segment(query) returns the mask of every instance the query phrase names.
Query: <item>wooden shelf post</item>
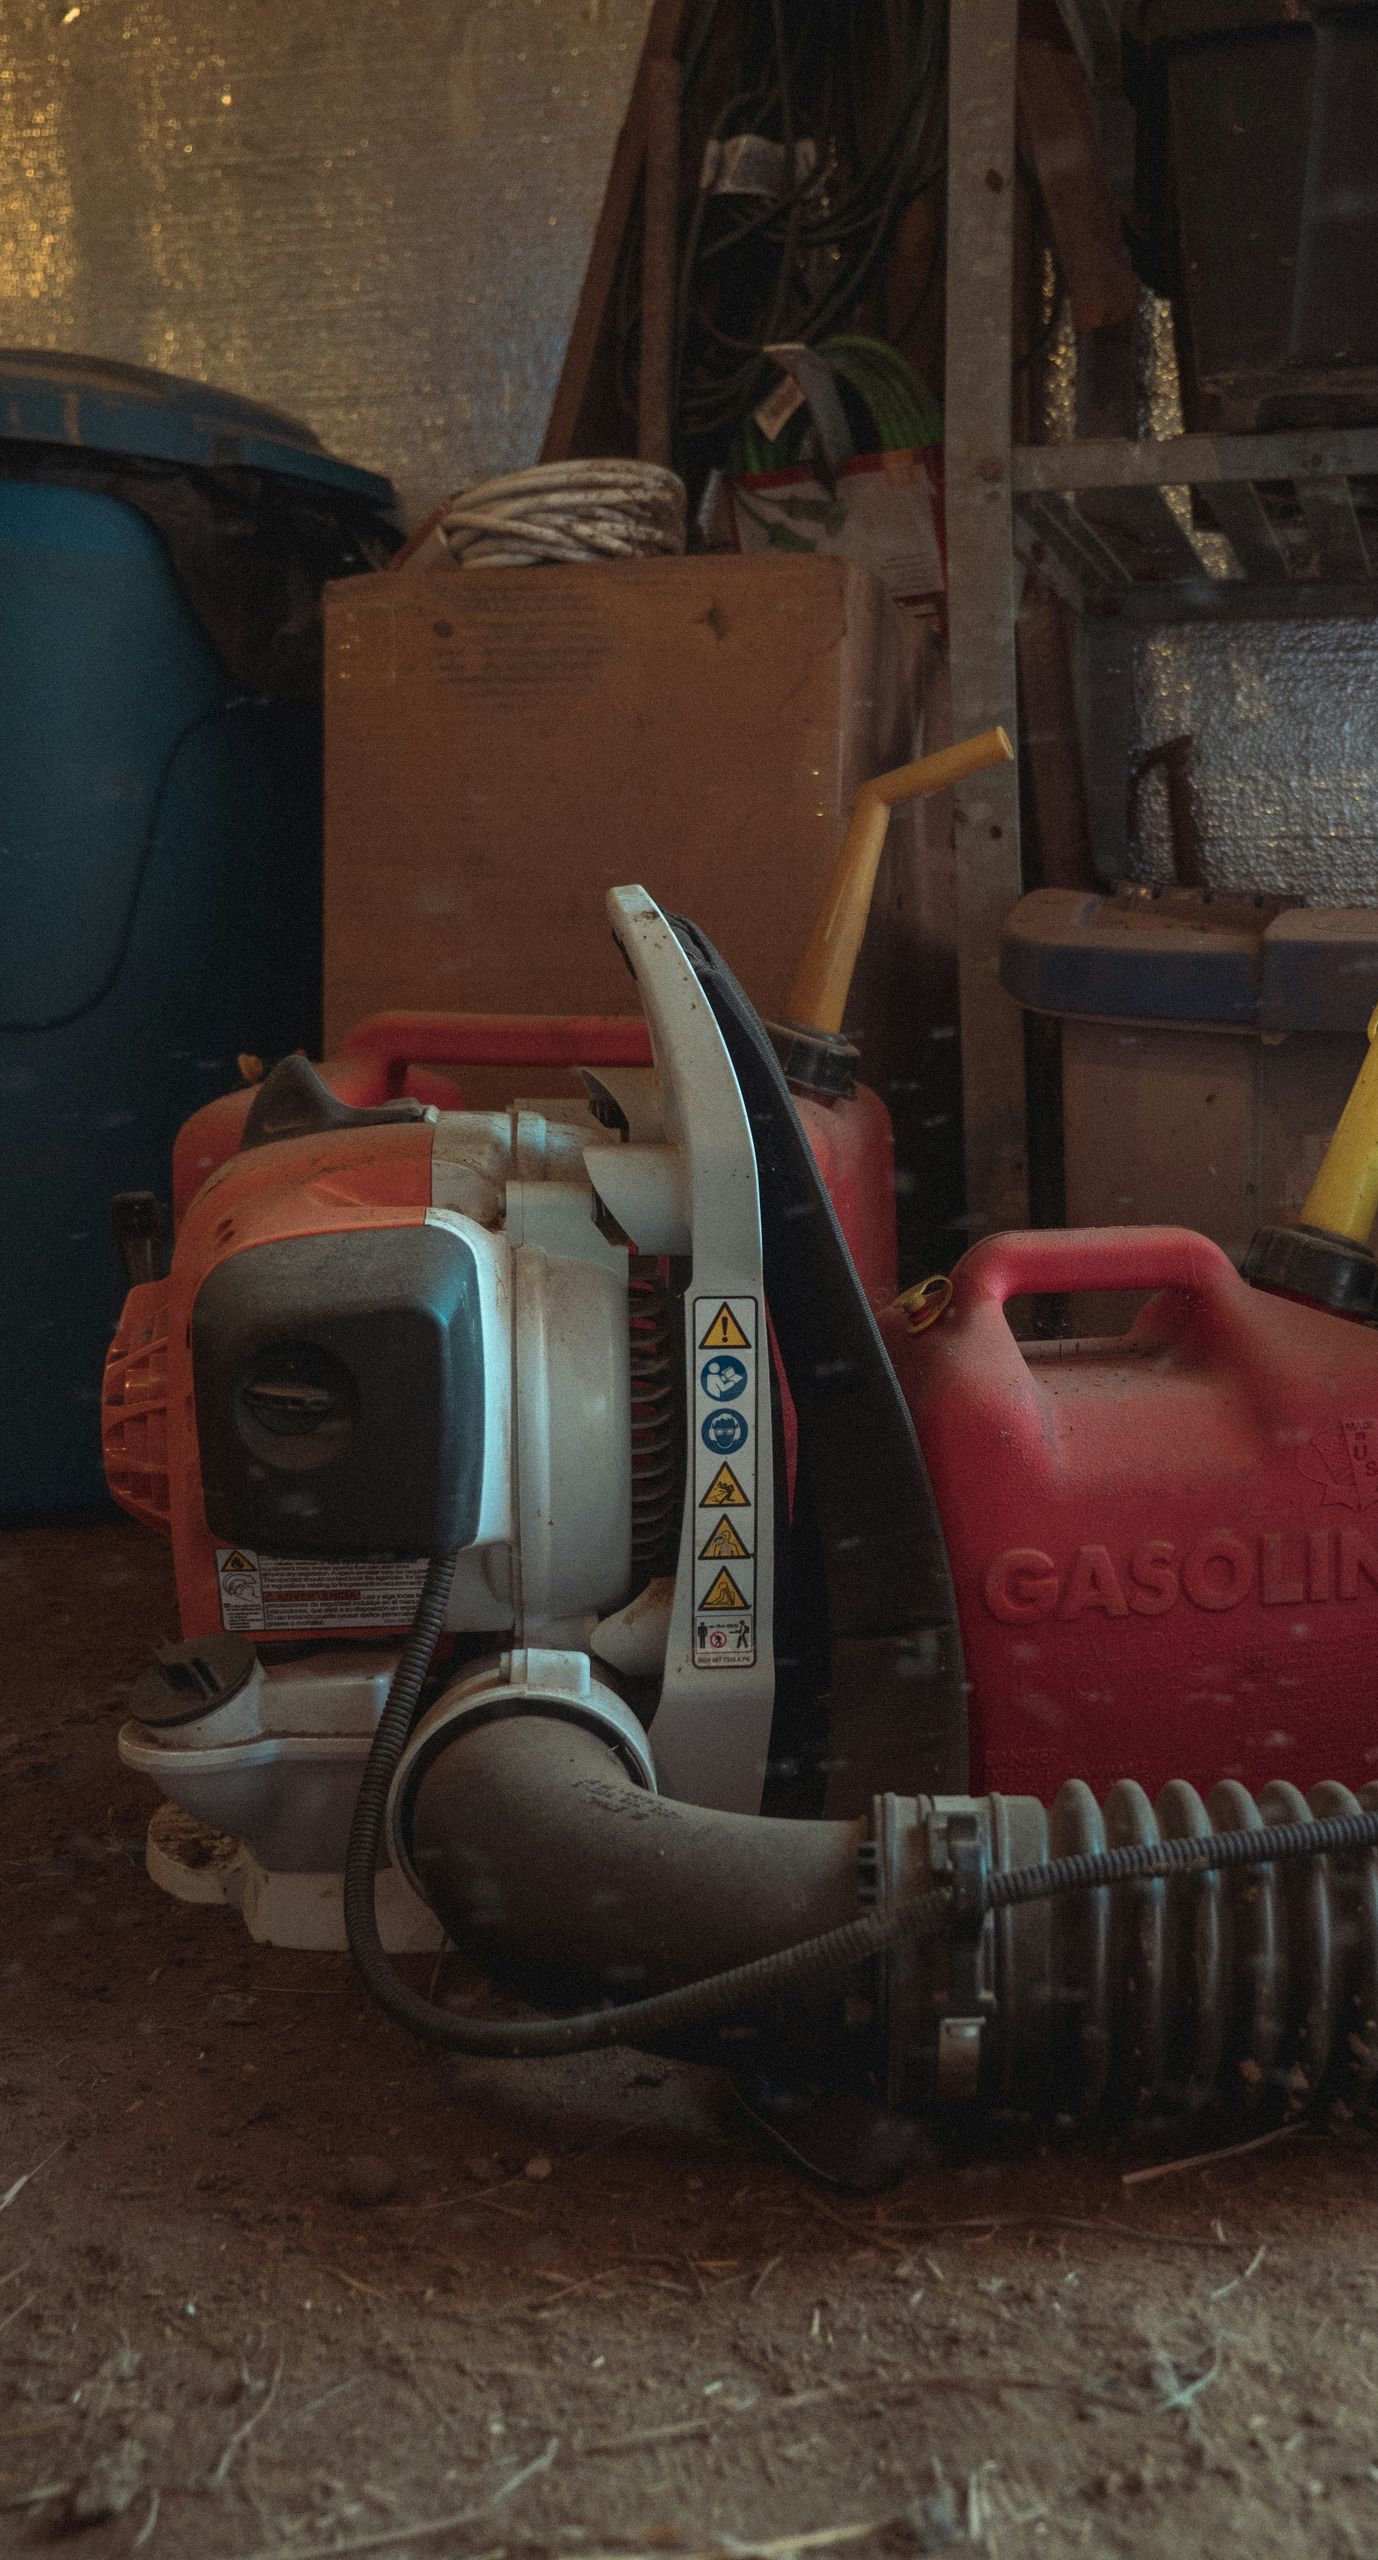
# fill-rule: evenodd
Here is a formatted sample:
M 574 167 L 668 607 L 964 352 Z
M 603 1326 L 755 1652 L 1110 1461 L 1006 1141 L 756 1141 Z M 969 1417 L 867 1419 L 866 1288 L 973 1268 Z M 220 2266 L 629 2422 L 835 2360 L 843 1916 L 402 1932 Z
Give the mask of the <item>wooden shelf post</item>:
M 945 462 L 953 734 L 960 737 L 1001 725 L 1016 737 L 1015 582 L 1011 490 L 1012 298 L 1018 0 L 963 0 L 951 13 L 949 88 L 948 266 Z M 1017 764 L 991 770 L 960 786 L 955 796 L 960 1016 L 968 1233 L 1028 1223 L 1024 1019 L 997 979 L 1001 927 L 1022 892 Z

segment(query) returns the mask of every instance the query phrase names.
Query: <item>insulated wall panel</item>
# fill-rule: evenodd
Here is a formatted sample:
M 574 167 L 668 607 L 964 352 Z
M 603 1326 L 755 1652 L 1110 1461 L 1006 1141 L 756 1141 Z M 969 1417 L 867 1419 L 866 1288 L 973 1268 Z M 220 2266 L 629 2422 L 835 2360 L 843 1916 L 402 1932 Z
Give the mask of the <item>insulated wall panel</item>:
M 535 460 L 648 13 L 648 0 L 296 0 L 8 0 L 0 14 L 0 343 L 79 351 L 159 366 L 273 402 L 306 419 L 332 448 L 392 476 L 413 514 L 462 477 Z

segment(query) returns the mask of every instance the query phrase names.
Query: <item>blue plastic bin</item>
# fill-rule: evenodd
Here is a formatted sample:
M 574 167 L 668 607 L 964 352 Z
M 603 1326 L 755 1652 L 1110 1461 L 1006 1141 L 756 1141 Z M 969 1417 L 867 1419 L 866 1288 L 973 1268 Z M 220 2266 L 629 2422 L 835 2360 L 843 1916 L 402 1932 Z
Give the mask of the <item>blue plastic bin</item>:
M 0 1299 L 7 1353 L 0 1403 L 0 1514 L 11 1519 L 70 1512 L 105 1501 L 98 1436 L 101 1366 L 125 1287 L 111 1242 L 110 1199 L 121 1190 L 169 1191 L 171 1140 L 190 1111 L 234 1085 L 241 1051 L 269 1058 L 319 1043 L 320 715 L 301 603 L 317 575 L 376 564 L 388 547 L 389 484 L 337 462 L 277 414 L 153 374 L 0 353 Z M 293 597 L 296 625 L 289 649 L 271 626 Z M 293 547 L 290 577 L 276 575 L 277 546 Z M 374 519 L 382 552 L 356 547 Z M 244 552 L 254 551 L 256 583 L 244 584 Z M 227 556 L 222 581 L 216 544 L 222 518 Z

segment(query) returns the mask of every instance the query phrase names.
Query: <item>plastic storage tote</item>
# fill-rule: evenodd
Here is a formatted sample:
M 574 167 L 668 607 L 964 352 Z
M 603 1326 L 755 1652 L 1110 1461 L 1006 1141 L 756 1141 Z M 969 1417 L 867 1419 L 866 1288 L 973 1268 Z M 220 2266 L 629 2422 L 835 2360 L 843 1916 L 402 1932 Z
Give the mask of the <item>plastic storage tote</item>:
M 1185 1226 L 1208 1235 L 1238 1263 L 1257 1227 L 1298 1214 L 1366 1050 L 1366 1026 L 1378 998 L 1378 911 L 1308 908 L 1194 892 L 1127 887 L 1114 896 L 1046 888 L 1025 896 L 1007 922 L 1002 942 L 1001 983 L 1029 1010 L 1060 1023 L 1065 1222 L 1074 1227 L 1143 1224 Z
M 239 1053 L 273 1056 L 319 1042 L 320 735 L 317 604 L 323 579 L 379 563 L 391 548 L 389 484 L 338 462 L 277 413 L 156 374 L 47 356 L 0 355 L 0 1177 L 0 1298 L 7 1326 L 6 1386 L 0 1404 L 0 1515 L 28 1517 L 104 1502 L 98 1426 L 102 1358 L 124 1291 L 111 1240 L 110 1198 L 121 1190 L 168 1191 L 172 1138 L 189 1111 L 235 1082 Z

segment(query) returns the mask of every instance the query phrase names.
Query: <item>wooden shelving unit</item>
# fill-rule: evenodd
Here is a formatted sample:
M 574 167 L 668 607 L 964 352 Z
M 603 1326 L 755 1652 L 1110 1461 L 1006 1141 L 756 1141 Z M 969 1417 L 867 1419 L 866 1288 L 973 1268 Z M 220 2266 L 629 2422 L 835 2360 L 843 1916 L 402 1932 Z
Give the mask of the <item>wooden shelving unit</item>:
M 1020 557 L 1079 610 L 1141 622 L 1276 618 L 1330 618 L 1372 614 L 1378 605 L 1378 429 L 1338 433 L 1235 436 L 1188 435 L 1160 441 L 1104 441 L 1016 448 L 1011 465 L 1014 541 Z M 1188 508 L 1174 511 L 1163 493 L 1170 489 L 1190 494 Z
M 1135 629 L 1146 624 L 1369 617 L 1378 614 L 1378 430 L 1135 440 L 1121 436 L 1017 447 L 1010 442 L 1019 0 L 964 0 L 953 16 L 950 63 L 946 478 L 953 729 L 957 737 L 1000 723 L 1017 735 L 1016 619 L 1024 573 L 1031 570 L 1076 610 L 1087 812 L 1092 842 L 1104 854 L 1123 847 Z M 1017 771 L 982 778 L 957 794 L 958 927 L 968 1224 L 973 1234 L 1028 1219 L 1023 1019 L 997 983 L 1000 927 L 1023 891 Z M 1060 0 L 1087 68 L 1105 67 L 1117 42 L 1115 0 Z

